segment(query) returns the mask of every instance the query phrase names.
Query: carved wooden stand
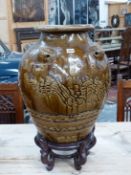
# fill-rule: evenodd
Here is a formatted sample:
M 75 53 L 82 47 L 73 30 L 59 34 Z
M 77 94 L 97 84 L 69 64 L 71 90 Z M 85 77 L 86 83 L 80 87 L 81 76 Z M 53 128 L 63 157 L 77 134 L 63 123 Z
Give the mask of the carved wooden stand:
M 84 140 L 83 138 L 83 140 L 68 144 L 57 144 L 49 141 L 44 138 L 38 133 L 35 137 L 35 142 L 41 149 L 40 151 L 41 155 L 41 159 L 42 163 L 46 164 L 47 166 L 46 165 L 47 170 L 52 170 L 54 166 L 55 162 L 55 158 L 66 159 L 70 158 L 74 158 L 74 165 L 76 169 L 76 170 L 80 170 L 82 165 L 85 164 L 85 163 L 87 159 L 87 155 L 89 154 L 89 150 L 95 145 L 96 141 L 96 139 L 94 135 L 94 127 L 92 131 L 89 135 L 88 134 Z M 53 150 L 58 151 L 73 151 L 72 153 L 64 155 L 63 154 L 59 154 L 53 151 Z

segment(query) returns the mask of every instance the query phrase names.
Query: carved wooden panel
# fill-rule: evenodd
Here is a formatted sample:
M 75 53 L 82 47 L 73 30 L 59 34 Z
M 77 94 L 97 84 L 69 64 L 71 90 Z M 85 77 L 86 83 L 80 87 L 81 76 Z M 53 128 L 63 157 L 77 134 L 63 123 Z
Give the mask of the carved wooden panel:
M 17 83 L 4 83 L 0 84 L 0 124 L 5 123 L 22 123 L 24 118 L 23 117 L 23 104 L 21 95 L 19 90 L 18 85 Z

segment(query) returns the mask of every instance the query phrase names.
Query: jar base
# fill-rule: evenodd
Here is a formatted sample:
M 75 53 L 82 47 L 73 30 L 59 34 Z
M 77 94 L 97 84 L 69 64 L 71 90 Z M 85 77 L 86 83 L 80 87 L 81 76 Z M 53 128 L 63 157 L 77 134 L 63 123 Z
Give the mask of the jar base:
M 41 159 L 42 163 L 46 165 L 46 169 L 50 171 L 51 170 L 52 170 L 55 164 L 55 158 L 66 159 L 74 158 L 74 166 L 76 170 L 80 170 L 82 165 L 86 163 L 87 157 L 89 155 L 89 151 L 96 143 L 96 138 L 94 135 L 94 129 L 96 128 L 93 128 L 91 132 L 83 139 L 79 141 L 67 144 L 60 144 L 52 142 L 46 139 L 40 134 L 39 133 L 36 135 L 34 140 L 35 140 L 36 145 L 40 147 Z M 61 153 L 62 151 L 62 155 Z

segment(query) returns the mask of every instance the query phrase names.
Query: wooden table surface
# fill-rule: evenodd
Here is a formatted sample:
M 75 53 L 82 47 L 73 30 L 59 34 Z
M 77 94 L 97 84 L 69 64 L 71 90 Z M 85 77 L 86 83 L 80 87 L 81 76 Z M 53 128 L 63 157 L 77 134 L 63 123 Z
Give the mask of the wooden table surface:
M 53 170 L 49 172 L 45 169 L 44 165 L 41 163 L 40 158 L 39 148 L 35 145 L 34 141 L 34 137 L 36 134 L 36 129 L 33 124 L 13 125 L 0 125 L 0 175 L 60 175 L 118 175 L 131 175 L 131 123 L 96 123 L 96 127 L 95 134 L 97 138 L 97 142 L 95 146 L 91 150 L 90 154 L 85 165 L 83 165 L 80 171 L 75 170 L 73 164 L 73 160 L 56 160 L 55 166 Z

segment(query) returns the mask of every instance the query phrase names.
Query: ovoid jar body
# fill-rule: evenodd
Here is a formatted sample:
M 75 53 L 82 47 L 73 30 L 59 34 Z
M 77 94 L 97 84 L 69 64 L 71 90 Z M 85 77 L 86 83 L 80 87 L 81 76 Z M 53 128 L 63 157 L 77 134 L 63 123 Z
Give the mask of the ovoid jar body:
M 105 101 L 110 84 L 110 71 L 108 65 L 107 59 L 102 49 L 96 44 L 92 42 L 88 36 L 88 31 L 93 26 L 87 25 L 69 26 L 44 26 L 41 30 L 42 34 L 40 40 L 26 51 L 21 62 L 19 72 L 19 83 L 27 109 L 30 113 L 39 133 L 43 135 L 48 140 L 58 143 L 70 143 L 78 141 L 86 137 L 90 133 L 101 110 Z

